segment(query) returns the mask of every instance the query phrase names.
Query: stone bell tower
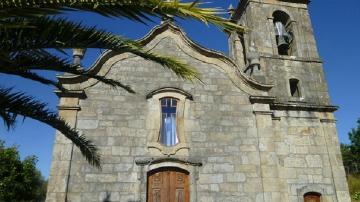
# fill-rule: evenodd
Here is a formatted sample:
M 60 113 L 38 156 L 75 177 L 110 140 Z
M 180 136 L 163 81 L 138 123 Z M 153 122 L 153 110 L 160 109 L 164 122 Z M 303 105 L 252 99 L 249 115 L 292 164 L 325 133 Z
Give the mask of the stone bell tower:
M 240 67 L 244 67 L 244 72 L 251 63 L 255 51 L 259 58 L 260 62 L 260 72 L 257 67 L 253 71 L 253 79 L 268 83 L 273 83 L 275 86 L 269 94 L 275 96 L 279 102 L 296 102 L 320 105 L 329 105 L 329 100 L 327 87 L 323 72 L 322 62 L 319 56 L 313 32 L 308 9 L 309 0 L 241 0 L 238 7 L 232 15 L 232 19 L 238 23 L 249 28 L 249 32 L 242 35 L 232 36 L 230 39 L 230 54 Z
M 229 40 L 230 56 L 237 64 L 241 71 L 253 79 L 263 83 L 270 83 L 275 86 L 269 91 L 270 109 L 272 113 L 272 135 L 268 142 L 260 137 L 260 151 L 264 150 L 273 151 L 273 157 L 271 161 L 266 157 L 269 153 L 260 153 L 263 175 L 264 198 L 270 201 L 302 201 L 312 197 L 317 197 L 323 201 L 350 201 L 337 135 L 333 112 L 337 110 L 336 106 L 331 105 L 323 69 L 323 63 L 319 56 L 309 13 L 308 6 L 311 0 L 241 0 L 237 8 L 232 12 L 231 19 L 235 22 L 250 29 L 245 34 L 231 33 Z M 266 165 L 268 163 L 276 167 L 277 172 L 270 173 L 266 171 Z M 306 193 L 319 193 L 318 196 L 310 196 Z M 266 184 L 266 182 L 274 179 L 275 183 Z M 329 188 L 330 192 L 320 191 Z

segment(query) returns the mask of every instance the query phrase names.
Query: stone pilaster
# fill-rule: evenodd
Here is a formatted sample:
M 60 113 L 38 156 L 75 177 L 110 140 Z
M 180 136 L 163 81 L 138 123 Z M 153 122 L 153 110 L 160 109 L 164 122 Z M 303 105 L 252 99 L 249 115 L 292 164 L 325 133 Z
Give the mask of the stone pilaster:
M 71 161 L 73 149 L 73 143 L 62 134 L 58 131 L 56 131 L 55 143 L 53 148 L 53 152 L 52 161 L 49 179 L 47 193 L 46 202 L 58 202 L 67 201 L 67 191 L 68 183 L 70 175 Z M 71 127 L 76 127 L 77 114 L 80 109 L 79 104 L 79 97 L 60 97 L 60 103 L 58 107 L 59 111 L 59 116 L 63 118 Z
M 350 202 L 351 200 L 350 195 L 349 197 L 348 187 L 346 179 L 345 170 L 343 164 L 339 142 L 336 128 L 335 119 L 333 113 L 324 113 L 322 118 L 320 120 L 325 139 L 330 165 L 331 166 L 333 182 L 336 193 L 337 200 L 340 202 Z
M 260 156 L 261 173 L 263 194 L 263 201 L 270 202 L 275 202 L 288 201 L 287 189 L 286 182 L 282 180 L 279 176 L 282 173 L 279 173 L 279 162 L 277 154 L 275 150 L 275 142 L 276 138 L 273 130 L 274 126 L 273 125 L 272 112 L 271 112 L 268 104 L 253 104 L 256 121 L 256 124 L 258 136 L 258 144 Z

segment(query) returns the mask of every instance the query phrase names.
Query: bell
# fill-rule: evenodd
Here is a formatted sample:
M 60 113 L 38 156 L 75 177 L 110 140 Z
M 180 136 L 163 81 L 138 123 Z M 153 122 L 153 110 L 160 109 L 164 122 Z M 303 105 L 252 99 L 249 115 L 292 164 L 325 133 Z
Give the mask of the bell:
M 277 42 L 278 47 L 284 47 L 284 46 L 288 47 L 292 38 L 288 31 L 286 29 L 283 23 L 279 21 L 278 21 L 274 23 L 275 27 L 275 31 L 277 40 Z
M 274 23 L 275 28 L 275 32 L 277 36 L 285 36 L 289 34 L 287 32 L 285 26 L 282 22 L 278 21 Z
M 289 46 L 289 44 L 286 39 L 284 35 L 280 35 L 282 36 L 277 36 L 277 43 L 278 47 L 285 46 Z

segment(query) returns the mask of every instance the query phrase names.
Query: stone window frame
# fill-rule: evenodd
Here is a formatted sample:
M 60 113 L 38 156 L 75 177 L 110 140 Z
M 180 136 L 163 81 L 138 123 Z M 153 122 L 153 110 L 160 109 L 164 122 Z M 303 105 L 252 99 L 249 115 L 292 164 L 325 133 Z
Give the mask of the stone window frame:
M 296 78 L 290 78 L 289 81 L 290 96 L 293 97 L 302 97 L 302 92 L 300 86 L 301 86 L 300 84 L 300 80 Z M 294 94 L 293 95 L 292 91 L 295 90 Z M 295 88 L 297 89 L 292 89 Z
M 304 96 L 303 91 L 304 93 L 302 82 L 303 81 L 296 77 L 289 77 L 286 82 L 287 88 L 287 92 L 289 99 L 289 101 L 295 102 L 299 102 L 303 101 L 305 97 Z M 297 96 L 292 96 L 291 94 L 291 90 L 290 81 L 293 80 L 297 80 L 298 82 L 298 88 L 300 96 L 299 97 Z
M 187 155 L 189 150 L 188 143 L 187 139 L 185 135 L 184 120 L 185 114 L 190 103 L 193 99 L 192 95 L 180 89 L 171 87 L 165 87 L 153 91 L 146 96 L 148 102 L 148 106 L 149 112 L 147 118 L 147 128 L 149 132 L 148 137 L 147 145 L 150 152 L 154 155 L 173 155 L 178 154 L 183 155 Z M 160 133 L 161 127 L 161 107 L 160 98 L 170 97 L 178 100 L 177 105 L 176 117 L 177 119 L 176 126 L 177 124 L 177 134 L 179 142 L 173 146 L 166 146 L 162 144 L 158 141 Z

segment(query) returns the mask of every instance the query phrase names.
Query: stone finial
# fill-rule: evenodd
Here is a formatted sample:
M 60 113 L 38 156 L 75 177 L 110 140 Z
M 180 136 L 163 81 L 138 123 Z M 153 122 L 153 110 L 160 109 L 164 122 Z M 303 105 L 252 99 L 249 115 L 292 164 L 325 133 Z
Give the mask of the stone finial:
M 235 10 L 232 4 L 230 4 L 228 8 L 229 13 L 230 12 Z
M 162 17 L 161 24 L 168 22 L 173 22 L 173 15 L 166 15 Z M 174 2 L 174 0 L 163 0 L 163 2 L 169 3 Z
M 230 14 L 232 16 L 234 14 L 235 10 L 232 4 L 230 4 L 227 10 Z
M 86 51 L 86 49 L 80 48 L 74 48 L 73 51 L 73 64 L 76 65 L 80 65 L 81 61 L 81 60 L 84 56 Z

